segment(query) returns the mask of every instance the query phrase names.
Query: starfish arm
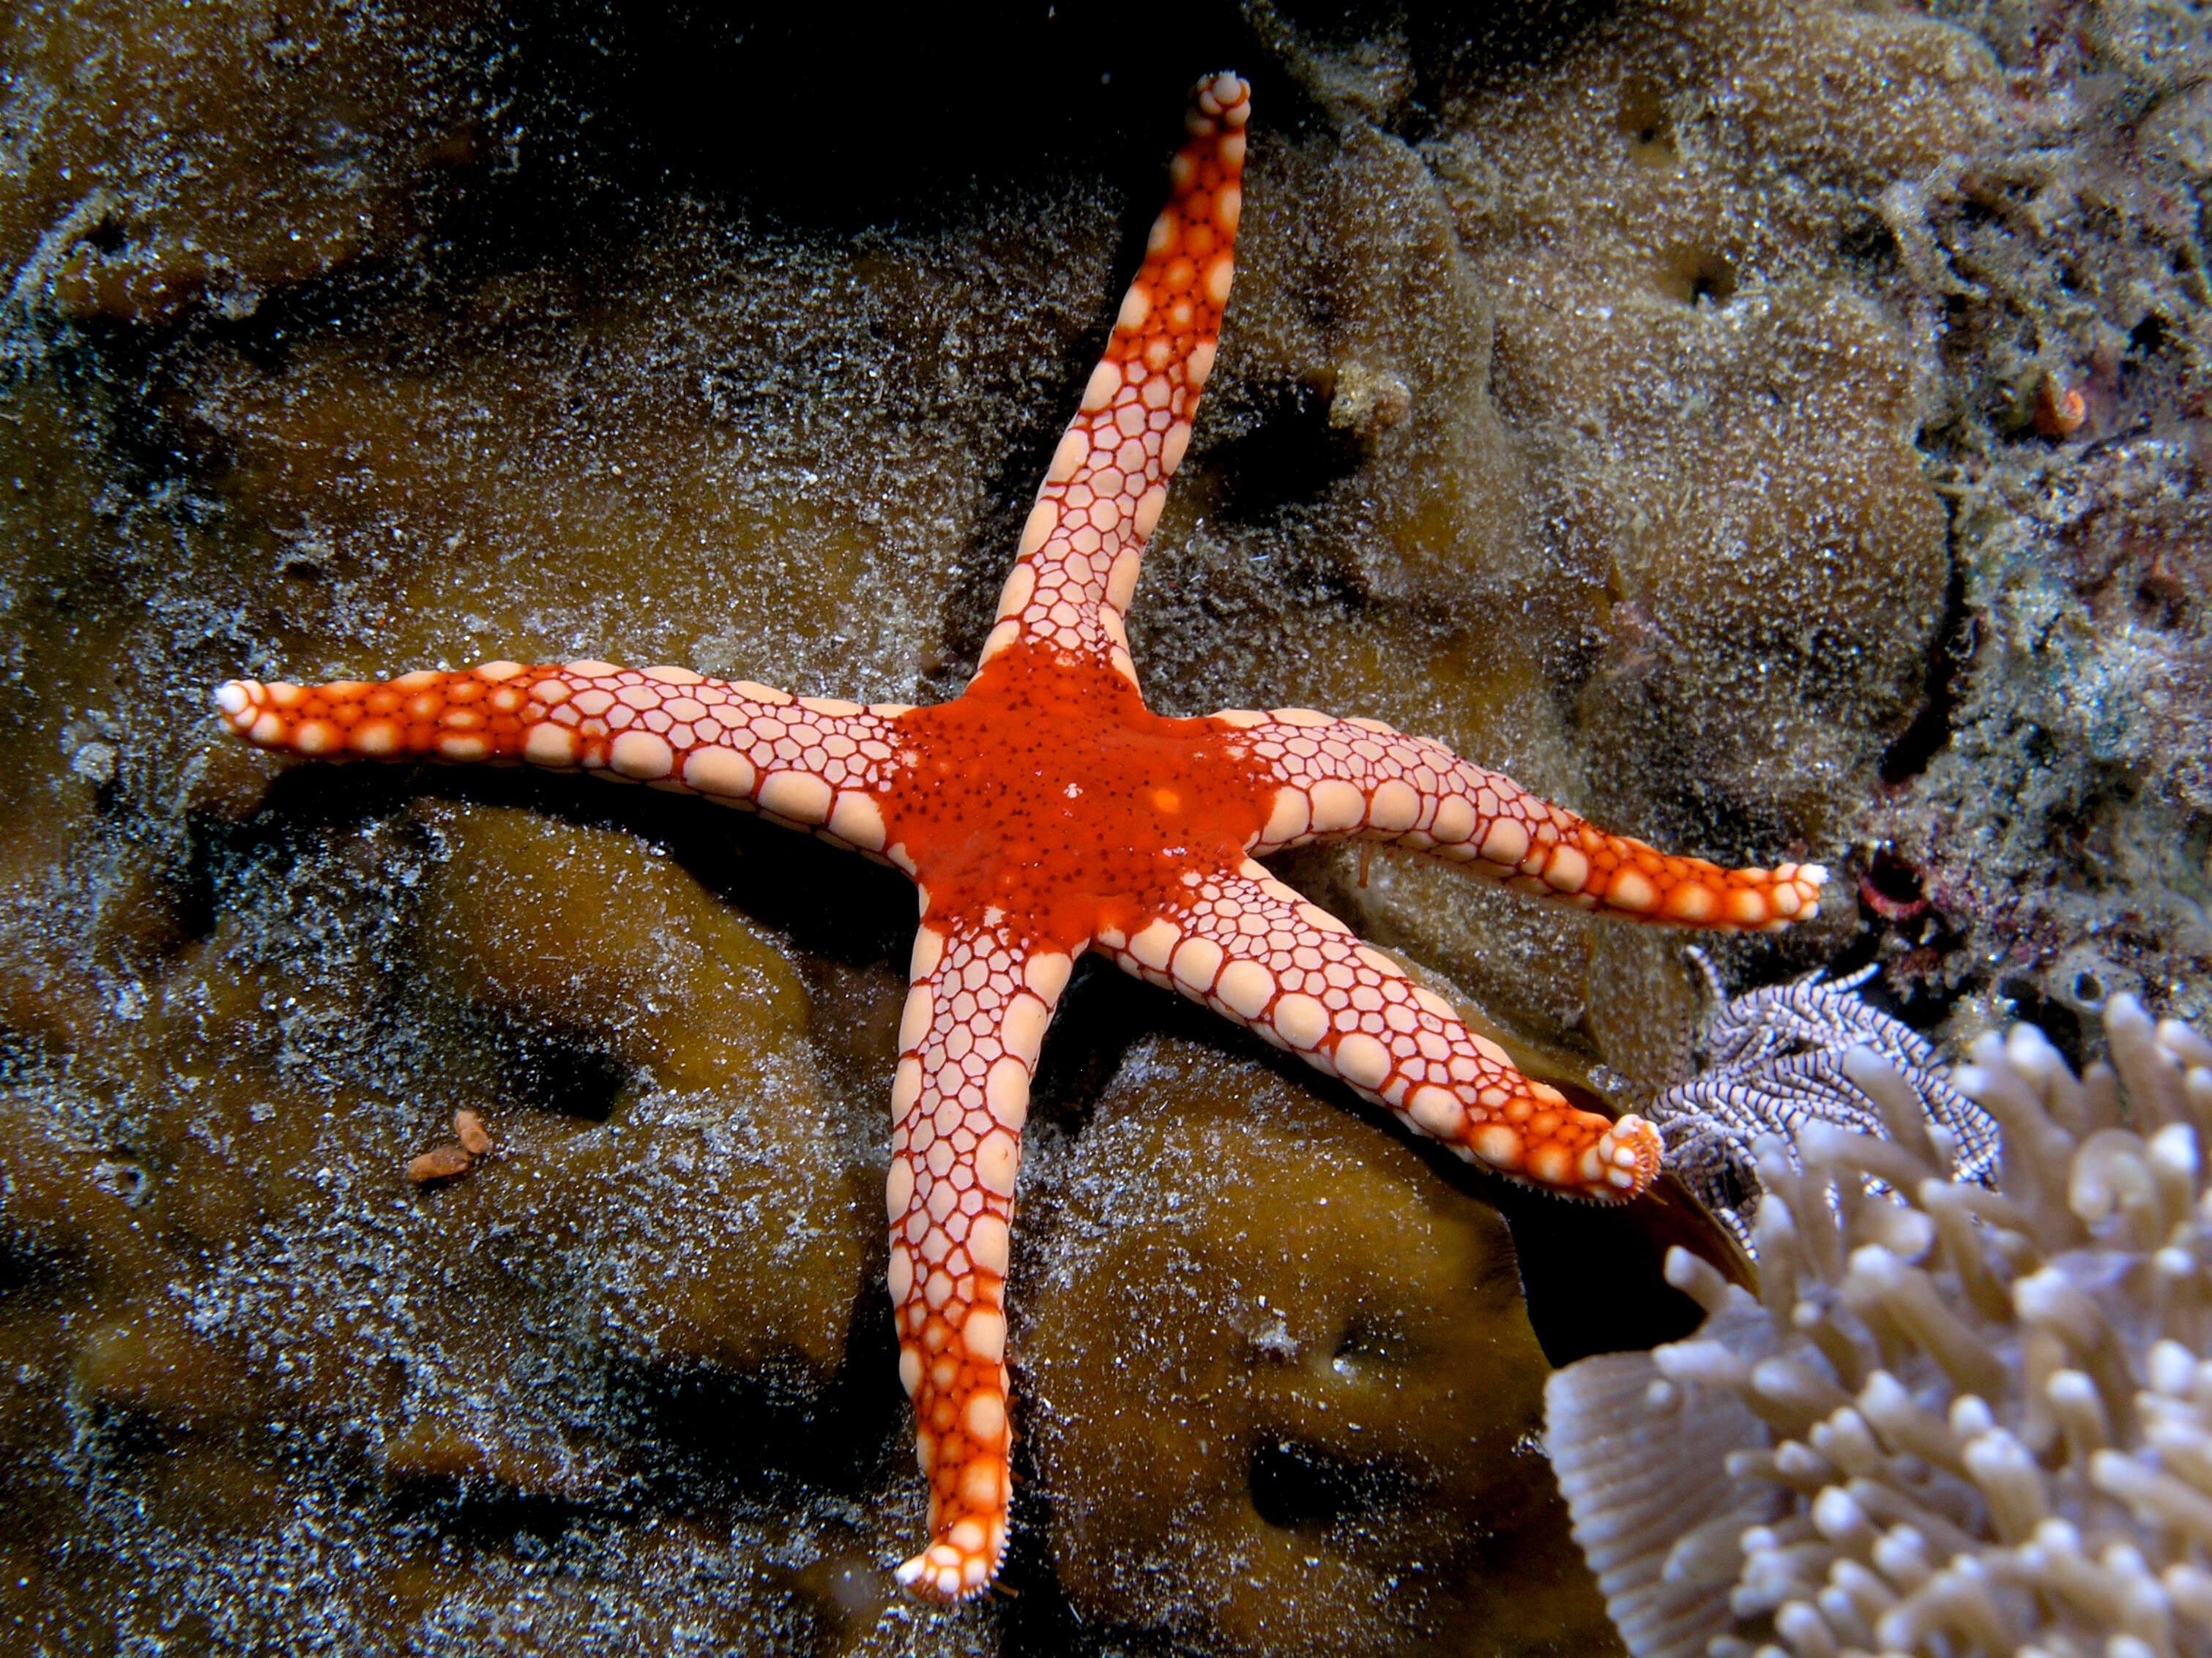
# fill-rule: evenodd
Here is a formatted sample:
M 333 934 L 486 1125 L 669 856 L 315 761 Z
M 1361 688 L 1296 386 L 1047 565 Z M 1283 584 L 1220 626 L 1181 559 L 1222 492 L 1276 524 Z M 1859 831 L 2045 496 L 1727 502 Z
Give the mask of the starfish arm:
M 1279 785 L 1267 824 L 1249 850 L 1261 855 L 1317 841 L 1354 838 L 1396 844 L 1469 867 L 1511 888 L 1626 919 L 1723 930 L 1773 928 L 1814 918 L 1826 871 L 1814 863 L 1729 870 L 1701 859 L 1664 853 L 1640 841 L 1612 834 L 1531 793 L 1502 774 L 1475 767 L 1433 740 L 1406 736 L 1376 721 L 1340 720 L 1292 708 L 1267 714 L 1232 709 L 1212 717 L 1238 731 L 1238 744 Z
M 1073 963 L 1066 953 L 1021 949 L 1000 926 L 947 926 L 926 919 L 917 936 L 893 1090 L 892 1159 L 885 1200 L 891 1226 L 889 1280 L 900 1345 L 900 1376 L 916 1412 L 918 1461 L 930 1483 L 928 1547 L 899 1568 L 900 1582 L 928 1598 L 958 1601 L 981 1592 L 996 1576 L 1006 1546 L 1010 1488 L 1005 1294 L 1020 1136 L 1039 1047 Z
M 591 772 L 709 796 L 879 857 L 885 836 L 878 800 L 898 768 L 897 704 L 868 708 L 830 699 L 804 699 L 748 682 L 723 683 L 672 666 L 631 670 L 587 661 L 538 667 L 499 661 L 459 671 L 422 671 L 385 683 L 340 682 L 313 686 L 233 680 L 214 694 L 222 720 L 244 740 L 265 749 L 311 757 L 531 763 L 554 769 Z
M 1181 902 L 1126 938 L 1103 934 L 1097 944 L 1128 972 L 1192 998 L 1344 1083 L 1464 1158 L 1565 1196 L 1607 1203 L 1627 1200 L 1646 1189 L 1659 1173 L 1662 1144 L 1654 1127 L 1633 1114 L 1614 1121 L 1576 1108 L 1558 1090 L 1522 1076 L 1498 1046 L 1469 1031 L 1446 1000 L 1415 983 L 1390 958 L 1363 943 L 1341 922 L 1247 859 L 1239 872 L 1202 877 Z
M 1023 640 L 1070 655 L 1103 660 L 1134 683 L 1124 623 L 1146 544 L 1162 512 L 1167 483 L 1184 457 L 1202 387 L 1212 367 L 1233 268 L 1232 251 L 1240 211 L 1249 88 L 1226 73 L 1201 82 L 1193 92 L 1188 123 L 1191 137 L 1172 161 L 1170 197 L 1152 228 L 1146 258 L 1126 294 L 1111 338 L 1056 452 L 1025 527 L 981 664 Z

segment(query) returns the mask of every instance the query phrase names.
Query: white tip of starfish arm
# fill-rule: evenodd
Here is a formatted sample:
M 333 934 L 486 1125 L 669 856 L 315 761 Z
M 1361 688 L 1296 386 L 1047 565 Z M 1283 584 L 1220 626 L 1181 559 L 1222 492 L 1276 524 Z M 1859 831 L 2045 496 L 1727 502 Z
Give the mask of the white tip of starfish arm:
M 1579 1172 L 1590 1187 L 1611 1186 L 1625 1195 L 1648 1188 L 1658 1174 L 1662 1147 L 1658 1132 L 1649 1121 L 1633 1113 L 1617 1119 L 1593 1147 L 1584 1153 Z
M 1233 71 L 1224 70 L 1202 79 L 1193 89 L 1192 97 L 1195 114 L 1206 118 L 1226 118 L 1228 125 L 1241 126 L 1249 116 L 1249 84 Z
M 213 700 L 219 709 L 227 715 L 237 715 L 251 707 L 254 700 L 253 693 L 260 688 L 251 682 L 230 681 L 219 686 L 213 691 Z
M 996 1564 L 980 1554 L 964 1555 L 947 1544 L 938 1544 L 902 1563 L 895 1571 L 901 1587 L 925 1598 L 949 1603 L 965 1600 L 981 1594 L 996 1575 Z

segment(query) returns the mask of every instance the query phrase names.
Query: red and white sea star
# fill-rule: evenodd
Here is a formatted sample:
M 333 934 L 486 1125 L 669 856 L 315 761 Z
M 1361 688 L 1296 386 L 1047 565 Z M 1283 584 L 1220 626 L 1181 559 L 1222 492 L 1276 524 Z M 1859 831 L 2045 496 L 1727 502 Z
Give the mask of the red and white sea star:
M 1253 859 L 1324 839 L 1380 841 L 1461 864 L 1510 887 L 1624 917 L 1723 929 L 1777 926 L 1817 914 L 1818 865 L 1728 871 L 1606 833 L 1425 739 L 1297 708 L 1170 720 L 1144 706 L 1122 624 L 1170 477 L 1184 456 L 1230 291 L 1249 103 L 1246 83 L 1225 73 L 1196 88 L 1170 191 L 1107 347 L 1040 489 L 975 676 L 961 697 L 935 707 L 857 706 L 661 666 L 630 671 L 593 661 L 417 672 L 383 683 L 226 683 L 216 694 L 223 718 L 252 744 L 308 756 L 532 762 L 705 794 L 896 865 L 917 883 L 921 907 L 893 1090 L 890 1284 L 929 1503 L 930 1545 L 898 1574 L 921 1594 L 957 1600 L 991 1583 L 1006 1546 L 1010 1435 L 1004 1303 L 1021 1134 L 1042 1040 L 1078 955 L 1096 949 L 1135 975 L 1202 1002 L 1482 1165 L 1576 1198 L 1625 1200 L 1656 1178 L 1661 1142 L 1639 1117 L 1608 1121 L 1516 1072 L 1498 1046 L 1469 1032 L 1449 1005 Z

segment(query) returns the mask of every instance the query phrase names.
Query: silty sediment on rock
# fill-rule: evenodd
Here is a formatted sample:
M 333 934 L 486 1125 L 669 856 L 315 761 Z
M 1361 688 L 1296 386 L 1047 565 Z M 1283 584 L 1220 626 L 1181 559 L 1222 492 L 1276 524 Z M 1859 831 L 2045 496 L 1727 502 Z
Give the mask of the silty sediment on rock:
M 191 76 L 152 89 L 137 44 L 203 27 L 198 7 L 110 53 L 27 14 L 10 97 L 30 149 L 7 246 L 20 275 L 0 496 L 6 523 L 6 1198 L 9 1509 L 0 1601 L 35 1630 L 205 1628 L 212 1639 L 592 1649 L 614 1640 L 1018 1651 L 1096 1638 L 1224 1649 L 1261 1613 L 1175 1576 L 1109 1600 L 1114 1634 L 1069 1634 L 1054 1576 L 1103 1582 L 1097 1558 L 1028 1564 L 1024 1601 L 918 1628 L 870 1587 L 913 1526 L 896 1402 L 848 1379 L 886 1373 L 866 1186 L 875 1180 L 906 896 L 760 826 L 701 830 L 655 800 L 507 782 L 289 778 L 212 744 L 203 687 L 236 673 L 353 674 L 445 659 L 593 653 L 787 676 L 797 689 L 916 700 L 964 677 L 1039 471 L 1114 305 L 1117 215 L 1152 208 L 1152 70 L 1010 26 L 1010 59 L 896 33 L 761 69 L 760 46 L 577 11 L 515 28 L 464 14 L 208 33 Z M 1310 701 L 1425 731 L 1629 829 L 1719 856 L 1844 838 L 1873 762 L 1911 708 L 1942 530 L 1910 446 L 1928 291 L 1861 231 L 1951 145 L 2001 145 L 1972 35 L 1929 21 L 1749 5 L 1590 20 L 1568 9 L 1486 45 L 1380 18 L 1302 38 L 1201 14 L 1204 54 L 1267 76 L 1284 115 L 1256 143 L 1238 313 L 1141 596 L 1137 652 L 1163 709 Z M 1517 910 L 1382 859 L 1292 865 L 1314 896 L 1480 999 L 1514 1049 L 1622 1102 L 1680 1074 L 1698 1001 L 1667 940 Z M 972 191 L 985 120 L 946 112 L 939 162 L 895 96 L 867 96 L 786 175 L 715 149 L 773 101 L 674 130 L 674 86 L 798 86 L 832 59 L 878 92 L 927 65 L 933 104 L 990 112 L 1009 86 L 1046 86 L 1097 128 L 1041 127 L 1034 157 Z M 1079 1145 L 1131 1035 L 1173 1015 L 1106 997 L 1037 1109 Z M 1340 1150 L 1396 1211 L 1462 1202 L 1453 1175 L 1353 1135 Z M 501 1151 L 462 1180 L 416 1192 L 403 1171 L 479 1108 Z M 1246 1048 L 1211 1048 L 1223 1093 L 1306 1088 Z M 643 963 L 591 920 L 649 902 L 672 926 Z M 1018 1304 L 1090 1257 L 1041 1233 L 1015 1284 Z M 1349 1461 L 1332 1552 L 1351 1549 L 1380 1458 Z M 796 1207 L 763 1207 L 758 1170 L 787 1158 L 823 1176 Z M 514 900 L 576 921 L 565 958 L 532 948 Z M 1790 613 L 1832 597 L 1825 632 L 1743 631 L 1769 602 Z M 1457 1528 L 1480 1521 L 1473 1477 L 1442 1468 Z M 1898 572 L 1874 632 L 1856 572 Z M 121 203 L 70 221 L 86 173 Z M 319 1584 L 323 1610 L 303 1623 L 280 1582 Z M 101 119 L 155 100 L 171 133 Z M 888 211 L 858 161 L 906 182 Z M 1193 69 L 1158 65 L 1170 104 Z

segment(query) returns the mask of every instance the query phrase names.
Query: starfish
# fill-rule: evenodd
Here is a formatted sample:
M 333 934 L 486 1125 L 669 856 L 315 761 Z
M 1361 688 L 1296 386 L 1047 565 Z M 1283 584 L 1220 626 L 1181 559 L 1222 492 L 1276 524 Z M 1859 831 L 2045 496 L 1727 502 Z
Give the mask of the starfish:
M 1645 1190 L 1660 1169 L 1661 1139 L 1649 1122 L 1581 1111 L 1465 1026 L 1449 1005 L 1254 859 L 1315 841 L 1355 839 L 1406 847 L 1527 892 L 1615 916 L 1710 928 L 1772 928 L 1815 915 L 1825 872 L 1814 864 L 1729 871 L 1611 834 L 1423 738 L 1298 708 L 1168 719 L 1142 700 L 1123 623 L 1170 478 L 1185 455 L 1230 292 L 1249 109 L 1247 83 L 1224 73 L 1194 88 L 1170 190 L 1104 350 L 1041 485 L 975 676 L 961 696 L 937 706 L 860 705 L 659 666 L 629 671 L 595 660 L 411 673 L 382 683 L 227 683 L 214 694 L 222 719 L 250 744 L 304 756 L 534 763 L 699 793 L 896 865 L 918 885 L 921 911 L 892 1092 L 889 1284 L 928 1499 L 929 1544 L 897 1572 L 909 1589 L 948 1602 L 982 1592 L 996 1576 L 1007 1543 L 1011 1433 L 1005 1304 L 1021 1136 L 1041 1044 L 1077 957 L 1091 950 L 1284 1048 L 1470 1162 L 1571 1197 L 1616 1203 Z

